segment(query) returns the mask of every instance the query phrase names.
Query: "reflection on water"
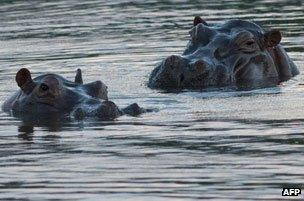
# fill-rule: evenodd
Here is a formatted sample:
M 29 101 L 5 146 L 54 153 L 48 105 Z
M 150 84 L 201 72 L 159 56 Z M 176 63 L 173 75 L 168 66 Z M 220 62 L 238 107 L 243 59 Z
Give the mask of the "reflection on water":
M 276 200 L 281 199 L 281 187 L 288 186 L 304 188 L 303 161 L 302 154 L 304 150 L 303 125 L 304 91 L 302 74 L 278 87 L 248 91 L 236 91 L 227 89 L 174 93 L 167 93 L 147 88 L 146 84 L 149 74 L 156 64 L 168 55 L 179 54 L 183 51 L 189 37 L 187 32 L 191 27 L 193 16 L 200 15 L 209 23 L 219 23 L 227 19 L 237 18 L 253 20 L 267 29 L 272 28 L 280 29 L 283 33 L 283 44 L 302 72 L 304 64 L 303 55 L 304 49 L 303 30 L 304 18 L 302 1 L 273 1 L 269 0 L 251 1 L 242 0 L 216 1 L 96 1 L 65 0 L 57 1 L 16 1 L 0 2 L 0 102 L 4 100 L 17 87 L 13 78 L 20 67 L 28 67 L 37 75 L 46 72 L 58 73 L 73 80 L 75 69 L 82 68 L 85 82 L 100 79 L 109 86 L 109 98 L 122 107 L 135 102 L 144 107 L 160 108 L 159 112 L 145 114 L 138 118 L 123 116 L 112 122 L 98 122 L 91 120 L 82 122 L 66 121 L 43 121 L 27 123 L 0 112 L 0 199 L 57 200 L 194 200 L 198 199 L 223 200 Z

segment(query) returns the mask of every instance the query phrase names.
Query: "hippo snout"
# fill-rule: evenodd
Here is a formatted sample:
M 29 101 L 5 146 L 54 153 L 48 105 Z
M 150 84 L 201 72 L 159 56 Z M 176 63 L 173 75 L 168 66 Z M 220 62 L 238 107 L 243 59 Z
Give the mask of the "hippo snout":
M 189 62 L 184 58 L 180 56 L 174 55 L 172 55 L 163 60 L 158 66 L 158 67 L 154 69 L 149 79 L 148 85 L 152 88 L 163 88 L 167 89 L 176 88 L 180 88 L 181 84 L 185 78 L 184 72 L 185 68 L 186 67 L 187 67 Z
M 173 84 L 173 87 L 178 88 L 182 87 L 184 81 L 187 75 L 185 74 L 186 70 L 189 65 L 189 61 L 181 56 L 173 55 L 166 58 L 163 63 L 163 67 L 164 71 L 168 73 L 167 78 L 164 79 L 172 80 L 171 81 L 171 85 L 170 84 L 168 84 L 169 88 Z
M 168 68 L 168 70 L 181 71 L 182 71 L 183 65 L 184 67 L 187 63 L 186 59 L 183 58 L 183 57 L 176 55 L 172 55 L 168 57 L 164 60 L 163 64 L 164 66 L 164 68 Z
M 208 72 L 214 69 L 210 63 L 203 59 L 196 59 L 186 58 L 182 56 L 172 55 L 163 60 L 163 61 L 152 73 L 149 80 L 149 87 L 154 88 L 175 89 L 179 89 L 187 87 L 190 88 L 196 88 L 204 83 L 208 75 L 211 74 Z

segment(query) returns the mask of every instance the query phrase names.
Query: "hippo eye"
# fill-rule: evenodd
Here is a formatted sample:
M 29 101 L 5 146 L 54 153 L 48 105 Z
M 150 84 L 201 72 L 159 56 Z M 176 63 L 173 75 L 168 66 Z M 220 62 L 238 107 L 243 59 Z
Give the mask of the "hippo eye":
M 239 50 L 245 53 L 251 53 L 257 50 L 257 46 L 255 41 L 253 40 L 248 40 L 244 41 L 242 44 L 241 42 L 240 48 Z
M 252 46 L 254 43 L 254 41 L 247 41 L 246 44 L 248 46 Z
M 42 83 L 40 86 L 40 89 L 43 91 L 47 91 L 49 88 L 47 85 Z

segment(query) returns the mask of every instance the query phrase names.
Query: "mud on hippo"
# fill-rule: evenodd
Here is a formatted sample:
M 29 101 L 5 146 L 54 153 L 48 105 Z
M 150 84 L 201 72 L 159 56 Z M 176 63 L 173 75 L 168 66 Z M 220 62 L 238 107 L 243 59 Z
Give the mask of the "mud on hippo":
M 126 114 L 135 116 L 148 111 L 140 107 L 135 103 L 125 108 L 120 110 L 113 102 L 108 100 L 107 90 L 107 86 L 100 81 L 83 84 L 82 74 L 80 69 L 78 69 L 74 82 L 66 80 L 65 78 L 55 74 L 45 74 L 32 79 L 30 71 L 26 67 L 17 72 L 15 79 L 20 88 L 16 93 L 6 100 L 2 106 L 3 111 L 11 114 L 17 117 L 38 119 L 43 118 L 66 117 L 71 117 L 75 119 L 94 118 L 101 120 L 112 120 L 121 115 Z
M 149 79 L 148 86 L 151 88 L 163 89 L 167 90 L 174 89 L 203 89 L 207 87 L 213 87 L 234 86 L 242 89 L 246 88 L 265 87 L 276 85 L 293 77 L 299 73 L 298 69 L 280 44 L 281 38 L 281 34 L 279 30 L 270 30 L 266 32 L 259 26 L 253 22 L 240 20 L 231 20 L 224 23 L 225 24 L 211 26 L 198 16 L 194 18 L 192 29 L 190 31 L 190 40 L 185 50 L 181 56 L 175 55 L 170 56 L 163 60 L 152 72 Z

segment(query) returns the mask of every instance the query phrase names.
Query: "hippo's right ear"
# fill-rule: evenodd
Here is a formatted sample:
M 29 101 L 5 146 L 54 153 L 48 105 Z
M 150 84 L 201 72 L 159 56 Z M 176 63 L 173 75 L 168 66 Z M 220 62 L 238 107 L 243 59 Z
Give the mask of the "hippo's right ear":
M 264 34 L 266 45 L 269 47 L 273 47 L 279 44 L 282 38 L 281 32 L 278 30 L 271 30 L 269 31 Z
M 18 85 L 23 91 L 28 92 L 32 91 L 33 87 L 34 89 L 35 84 L 32 79 L 30 71 L 26 68 L 21 68 L 17 73 L 15 79 Z
M 205 21 L 199 16 L 195 16 L 194 20 L 193 21 L 193 25 L 196 26 L 198 24 L 202 23 L 207 26 L 209 24 L 205 23 L 207 22 Z
M 83 84 L 82 74 L 81 69 L 77 69 L 77 72 L 75 77 L 75 81 L 74 82 L 79 84 Z

